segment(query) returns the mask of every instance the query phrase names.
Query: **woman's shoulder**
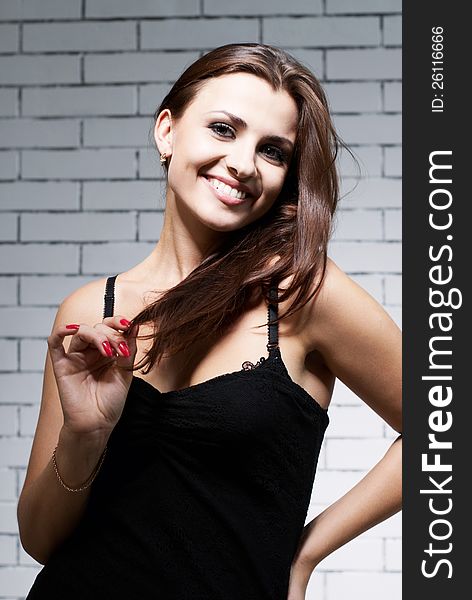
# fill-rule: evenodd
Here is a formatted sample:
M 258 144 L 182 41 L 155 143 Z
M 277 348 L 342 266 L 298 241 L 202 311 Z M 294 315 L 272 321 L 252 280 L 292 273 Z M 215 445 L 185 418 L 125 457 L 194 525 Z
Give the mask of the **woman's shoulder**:
M 381 304 L 363 288 L 343 271 L 332 258 L 328 258 L 324 279 L 317 294 L 307 304 L 305 320 L 310 344 L 316 347 L 330 346 L 350 337 L 357 337 L 367 333 L 373 332 L 378 328 L 396 328 L 392 320 Z
M 107 277 L 99 277 L 88 282 L 76 288 L 67 295 L 63 299 L 59 306 L 58 312 L 65 316 L 69 316 L 74 319 L 74 322 L 95 323 L 103 320 L 104 299 Z

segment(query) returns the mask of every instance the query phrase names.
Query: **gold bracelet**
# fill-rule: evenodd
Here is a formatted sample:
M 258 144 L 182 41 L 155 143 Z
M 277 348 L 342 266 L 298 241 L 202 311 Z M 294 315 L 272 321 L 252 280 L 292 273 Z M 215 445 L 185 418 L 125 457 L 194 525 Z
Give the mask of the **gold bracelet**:
M 58 446 L 56 445 L 52 456 L 54 469 L 56 473 L 58 479 L 62 486 L 66 489 L 71 492 L 78 492 L 82 491 L 86 489 L 91 485 L 98 473 L 103 463 L 107 450 L 107 444 L 97 465 L 90 476 L 80 487 L 74 488 L 67 486 L 63 480 L 60 475 L 57 467 L 56 456 L 56 451 Z

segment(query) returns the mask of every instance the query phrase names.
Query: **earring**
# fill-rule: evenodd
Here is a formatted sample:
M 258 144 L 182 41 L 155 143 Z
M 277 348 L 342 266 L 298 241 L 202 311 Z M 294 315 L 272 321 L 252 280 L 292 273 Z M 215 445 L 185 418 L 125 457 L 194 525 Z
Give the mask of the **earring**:
M 160 157 L 160 161 L 161 165 L 164 165 L 167 161 L 167 157 L 166 153 L 161 153 Z

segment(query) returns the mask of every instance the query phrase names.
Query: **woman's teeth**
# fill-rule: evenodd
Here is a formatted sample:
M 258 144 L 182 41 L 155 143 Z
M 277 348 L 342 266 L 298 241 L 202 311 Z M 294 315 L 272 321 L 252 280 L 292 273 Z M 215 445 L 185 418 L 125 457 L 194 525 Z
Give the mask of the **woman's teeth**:
M 231 187 L 216 179 L 207 179 L 213 187 L 222 193 L 233 198 L 242 199 L 246 198 L 246 193 Z

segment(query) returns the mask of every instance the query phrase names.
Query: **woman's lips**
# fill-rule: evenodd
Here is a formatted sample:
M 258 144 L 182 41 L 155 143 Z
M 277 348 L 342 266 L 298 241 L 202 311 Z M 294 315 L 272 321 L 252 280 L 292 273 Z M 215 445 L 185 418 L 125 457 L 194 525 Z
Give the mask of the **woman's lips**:
M 204 175 L 202 177 L 206 184 L 213 192 L 218 199 L 225 204 L 229 206 L 234 206 L 242 204 L 248 201 L 251 197 L 247 195 L 246 198 L 241 199 L 229 196 L 216 189 L 208 180 Z

